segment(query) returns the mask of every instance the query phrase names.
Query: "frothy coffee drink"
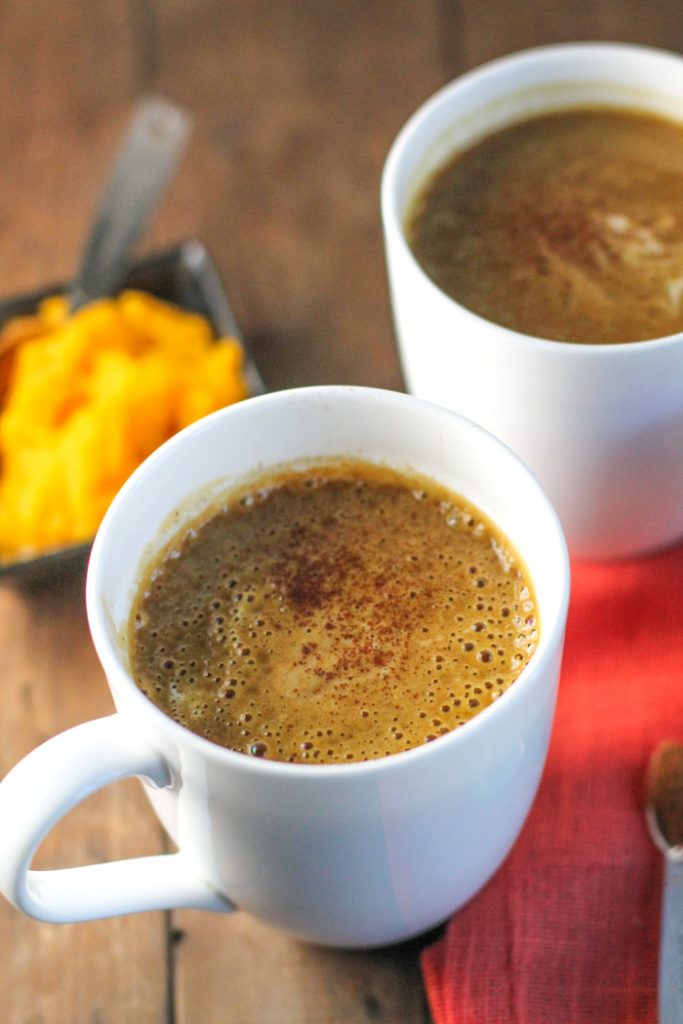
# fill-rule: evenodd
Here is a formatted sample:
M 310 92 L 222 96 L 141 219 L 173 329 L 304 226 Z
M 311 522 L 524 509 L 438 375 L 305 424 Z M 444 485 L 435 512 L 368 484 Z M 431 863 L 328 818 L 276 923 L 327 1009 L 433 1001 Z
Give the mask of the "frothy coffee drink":
M 652 339 L 683 331 L 683 125 L 648 114 L 608 108 L 577 109 L 540 116 L 501 130 L 453 157 L 428 182 L 409 213 L 405 231 L 416 258 L 439 287 L 469 309 L 498 324 L 541 338 L 581 343 L 615 343 Z
M 481 512 L 433 482 L 346 459 L 287 471 L 252 485 L 176 537 L 147 572 L 131 613 L 128 656 L 137 685 L 165 712 L 201 736 L 247 755 L 291 762 L 323 763 L 361 761 L 416 747 L 462 725 L 493 702 L 514 682 L 534 651 L 538 638 L 536 603 L 528 575 L 506 538 Z

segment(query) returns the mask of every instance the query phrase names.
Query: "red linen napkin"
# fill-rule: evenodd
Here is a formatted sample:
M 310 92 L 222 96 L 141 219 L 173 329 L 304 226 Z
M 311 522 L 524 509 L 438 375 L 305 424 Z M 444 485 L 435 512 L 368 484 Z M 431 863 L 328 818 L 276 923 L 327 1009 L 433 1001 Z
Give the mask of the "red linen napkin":
M 645 769 L 653 747 L 664 738 L 683 739 L 683 547 L 647 559 L 608 565 L 574 565 L 566 644 L 555 725 L 543 781 L 534 808 L 510 857 L 485 889 L 450 920 L 444 937 L 422 953 L 423 976 L 435 1024 L 655 1024 L 657 1004 L 657 972 L 662 864 L 646 830 L 643 813 Z

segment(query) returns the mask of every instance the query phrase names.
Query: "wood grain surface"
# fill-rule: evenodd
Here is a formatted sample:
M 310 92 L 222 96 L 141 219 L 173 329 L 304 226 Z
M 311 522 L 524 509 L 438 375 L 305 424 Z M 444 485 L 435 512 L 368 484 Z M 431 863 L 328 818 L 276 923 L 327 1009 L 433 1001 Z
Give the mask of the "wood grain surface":
M 144 92 L 157 91 L 186 106 L 196 120 L 192 147 L 140 249 L 148 252 L 192 235 L 207 243 L 222 272 L 234 308 L 269 389 L 313 383 L 346 382 L 401 388 L 385 279 L 378 201 L 382 163 L 392 139 L 408 115 L 438 86 L 487 59 L 532 45 L 563 40 L 612 39 L 683 49 L 683 8 L 671 2 L 498 0 L 78 0 L 2 0 L 0 15 L 0 297 L 70 277 L 76 266 L 103 178 L 133 102 Z M 4 1024 L 175 1024 L 357 1024 L 374 1021 L 413 1024 L 430 1020 L 419 971 L 419 951 L 434 935 L 396 948 L 365 953 L 322 950 L 298 943 L 240 914 L 226 918 L 193 912 L 140 915 L 70 926 L 44 925 L 25 918 L 3 901 L 0 905 L 0 1021 Z M 113 708 L 88 636 L 83 605 L 83 574 L 77 573 L 30 590 L 0 585 L 0 775 L 41 740 L 81 721 L 107 713 Z M 90 797 L 55 829 L 38 855 L 39 866 L 67 865 L 162 851 L 165 839 L 137 783 L 129 780 Z M 0 842 L 13 823 L 1 821 Z

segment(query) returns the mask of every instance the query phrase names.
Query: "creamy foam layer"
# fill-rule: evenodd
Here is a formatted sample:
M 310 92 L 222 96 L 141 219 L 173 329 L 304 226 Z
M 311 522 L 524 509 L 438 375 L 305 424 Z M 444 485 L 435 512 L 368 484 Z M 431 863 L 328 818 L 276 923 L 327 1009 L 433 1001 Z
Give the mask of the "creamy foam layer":
M 683 330 L 683 125 L 638 112 L 597 108 L 548 114 L 502 130 L 452 158 L 429 182 L 411 209 L 405 231 L 416 258 L 441 288 L 464 305 L 488 319 L 518 331 L 545 338 L 583 343 L 624 342 L 656 338 Z
M 364 760 L 411 748 L 458 727 L 498 698 L 517 677 L 534 650 L 538 637 L 535 601 L 528 578 L 506 540 L 486 518 L 462 500 L 429 482 L 363 464 L 342 462 L 286 475 L 259 485 L 179 536 L 147 574 L 131 616 L 129 652 L 133 674 L 144 692 L 167 713 L 197 733 L 233 750 L 277 760 L 322 763 Z

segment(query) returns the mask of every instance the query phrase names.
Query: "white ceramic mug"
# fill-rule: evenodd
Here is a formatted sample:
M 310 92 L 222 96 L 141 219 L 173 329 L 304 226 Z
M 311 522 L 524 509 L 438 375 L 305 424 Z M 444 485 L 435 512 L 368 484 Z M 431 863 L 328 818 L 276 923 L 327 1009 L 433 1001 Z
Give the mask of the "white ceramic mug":
M 551 728 L 568 599 L 568 560 L 562 532 L 552 506 L 526 467 L 500 441 L 459 416 L 409 396 L 361 387 L 318 387 L 271 394 L 235 405 L 189 427 L 152 455 L 126 484 L 108 511 L 93 547 L 86 588 L 90 630 L 117 708 L 115 715 L 72 728 L 32 752 L 0 783 L 0 888 L 17 907 L 44 921 L 65 922 L 151 909 L 190 907 L 227 911 L 238 907 L 298 935 L 327 945 L 368 946 L 397 941 L 430 928 L 464 903 L 485 883 L 507 854 L 526 817 L 539 782 Z M 338 765 L 288 764 L 254 758 L 214 745 L 168 717 L 138 690 L 126 667 L 124 632 L 142 563 L 216 492 L 264 468 L 313 456 L 356 456 L 402 469 L 411 468 L 449 486 L 489 514 L 522 554 L 536 589 L 541 640 L 527 668 L 498 701 L 460 729 L 413 750 L 367 762 Z M 130 774 L 141 777 L 157 815 L 177 845 L 178 853 L 62 870 L 28 870 L 36 846 L 58 819 L 88 792 Z
M 683 58 L 660 51 L 627 45 L 587 43 L 544 47 L 497 60 L 461 77 L 428 100 L 403 127 L 386 160 L 382 185 L 382 214 L 396 332 L 407 386 L 414 394 L 449 407 L 477 421 L 508 443 L 535 472 L 558 511 L 572 556 L 591 559 L 631 556 L 668 545 L 683 538 L 683 334 L 638 343 L 582 345 L 544 340 L 520 334 L 483 319 L 443 293 L 422 270 L 405 241 L 404 222 L 411 202 L 431 173 L 455 153 L 496 130 L 539 113 L 584 105 L 604 105 L 651 111 L 683 122 Z

